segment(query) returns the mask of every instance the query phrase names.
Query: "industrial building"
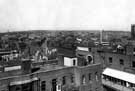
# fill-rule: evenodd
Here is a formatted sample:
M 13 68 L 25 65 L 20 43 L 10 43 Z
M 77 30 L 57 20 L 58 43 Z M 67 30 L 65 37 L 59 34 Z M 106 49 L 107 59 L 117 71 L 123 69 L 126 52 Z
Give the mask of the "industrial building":
M 38 65 L 32 63 L 31 60 L 27 59 L 21 61 L 21 65 L 16 66 L 12 67 L 4 67 L 1 69 L 0 76 L 0 91 L 102 91 L 101 74 L 102 72 L 101 65 L 97 63 L 91 62 L 89 62 L 89 60 L 93 60 L 94 62 L 94 60 L 90 58 L 91 59 L 80 60 L 82 59 L 76 56 L 72 57 L 66 56 L 62 54 L 59 54 L 57 58 L 57 62 L 52 64 L 52 63 L 47 64 L 45 63 L 41 64 L 37 63 Z
M 135 81 L 134 83 L 135 77 L 135 42 L 133 36 L 131 37 L 131 41 L 130 39 L 127 44 L 123 45 L 117 45 L 117 47 L 116 48 L 112 47 L 111 46 L 107 48 L 97 49 L 97 52 L 94 54 L 92 55 L 95 55 L 95 59 L 96 61 L 101 63 L 102 65 L 103 72 L 102 75 L 102 82 L 104 90 L 105 91 L 135 91 Z M 131 35 L 133 35 L 133 25 L 130 27 L 132 28 L 131 33 Z

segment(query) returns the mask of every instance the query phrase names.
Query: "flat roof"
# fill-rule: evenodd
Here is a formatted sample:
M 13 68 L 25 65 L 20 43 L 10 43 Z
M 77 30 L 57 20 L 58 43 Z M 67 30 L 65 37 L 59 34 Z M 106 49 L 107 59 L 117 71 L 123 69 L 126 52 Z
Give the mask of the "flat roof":
M 41 66 L 40 65 L 40 70 L 36 71 L 38 72 L 47 71 L 52 71 L 53 70 L 65 68 L 65 66 L 55 65 L 49 64 L 45 64 Z
M 42 66 L 40 66 L 40 69 L 32 73 L 26 74 L 22 74 L 21 70 L 10 71 L 14 74 L 9 75 L 9 71 L 7 72 L 1 72 L 0 75 L 1 73 L 0 78 L 0 80 L 14 78 L 19 77 L 22 76 L 20 77 L 26 76 L 30 76 L 32 74 L 38 74 L 44 72 L 55 71 L 63 69 L 68 69 L 68 70 L 73 68 L 84 69 L 91 66 L 91 67 L 94 66 L 98 65 L 100 64 L 95 64 L 84 66 L 70 66 L 72 67 L 62 66 L 49 64 L 45 64 Z M 23 82 L 18 81 L 20 82 L 16 82 L 20 84 L 21 83 Z M 28 81 L 23 81 L 24 83 Z
M 103 72 L 102 74 L 113 77 L 118 79 L 132 83 L 134 83 L 135 85 L 135 75 L 127 72 L 121 71 L 114 69 L 110 68 L 106 68 Z

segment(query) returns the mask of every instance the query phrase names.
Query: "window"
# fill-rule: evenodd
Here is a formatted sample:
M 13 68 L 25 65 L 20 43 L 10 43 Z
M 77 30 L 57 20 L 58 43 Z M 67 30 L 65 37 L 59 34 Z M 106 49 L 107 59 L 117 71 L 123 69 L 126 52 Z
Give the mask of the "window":
M 23 84 L 22 87 L 22 91 L 30 91 L 30 89 L 29 84 Z
M 134 67 L 135 69 L 135 61 L 132 61 L 132 67 Z
M 95 91 L 98 91 L 98 88 L 96 88 Z
M 46 83 L 47 82 L 43 81 L 41 83 L 41 91 L 45 91 L 46 89 Z
M 103 56 L 101 56 L 103 60 L 105 60 L 105 56 L 101 55 Z
M 131 87 L 135 87 L 135 84 L 131 83 L 130 84 Z
M 74 78 L 72 74 L 71 77 L 71 83 L 74 83 Z
M 89 77 L 89 81 L 91 81 L 91 73 L 89 73 L 88 76 Z
M 82 75 L 82 84 L 85 84 L 86 82 L 85 75 Z
M 64 86 L 66 83 L 66 76 L 63 76 L 63 79 L 62 82 Z
M 112 63 L 112 57 L 109 57 L 109 63 Z
M 109 76 L 103 75 L 105 76 L 104 79 L 107 80 L 108 80 L 116 84 L 117 84 L 121 85 L 125 87 L 129 87 L 129 83 L 125 81 L 115 78 Z
M 74 67 L 76 64 L 76 60 L 74 58 L 73 63 Z
M 91 52 L 91 48 L 89 48 L 89 52 Z
M 96 81 L 98 81 L 98 73 L 96 71 L 95 76 Z
M 93 61 L 92 56 L 87 56 L 88 64 L 93 63 Z
M 118 60 L 120 61 L 120 65 L 124 65 L 124 60 L 122 59 Z
M 135 52 L 135 48 L 133 48 L 133 52 Z
M 22 88 L 18 87 L 17 86 L 16 91 L 21 91 L 21 89 Z
M 61 90 L 61 85 L 58 85 L 58 90 Z

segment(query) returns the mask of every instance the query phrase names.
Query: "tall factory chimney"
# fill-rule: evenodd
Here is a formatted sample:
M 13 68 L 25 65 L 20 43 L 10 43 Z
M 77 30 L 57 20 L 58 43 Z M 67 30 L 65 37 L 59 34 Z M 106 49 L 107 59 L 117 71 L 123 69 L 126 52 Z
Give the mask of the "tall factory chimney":
M 131 27 L 131 39 L 134 40 L 135 40 L 135 24 L 132 24 Z

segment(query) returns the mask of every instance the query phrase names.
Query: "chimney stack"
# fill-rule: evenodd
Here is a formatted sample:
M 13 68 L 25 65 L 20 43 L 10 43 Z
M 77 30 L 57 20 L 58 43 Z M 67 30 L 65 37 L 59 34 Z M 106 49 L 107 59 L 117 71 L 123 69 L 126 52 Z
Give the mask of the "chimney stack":
M 126 54 L 129 55 L 133 55 L 133 46 L 130 42 L 126 47 Z
M 31 73 L 31 60 L 29 59 L 23 59 L 21 64 L 23 73 L 26 74 Z
M 57 56 L 58 60 L 58 65 L 63 66 L 64 66 L 64 55 L 62 54 L 58 54 L 58 58 Z

